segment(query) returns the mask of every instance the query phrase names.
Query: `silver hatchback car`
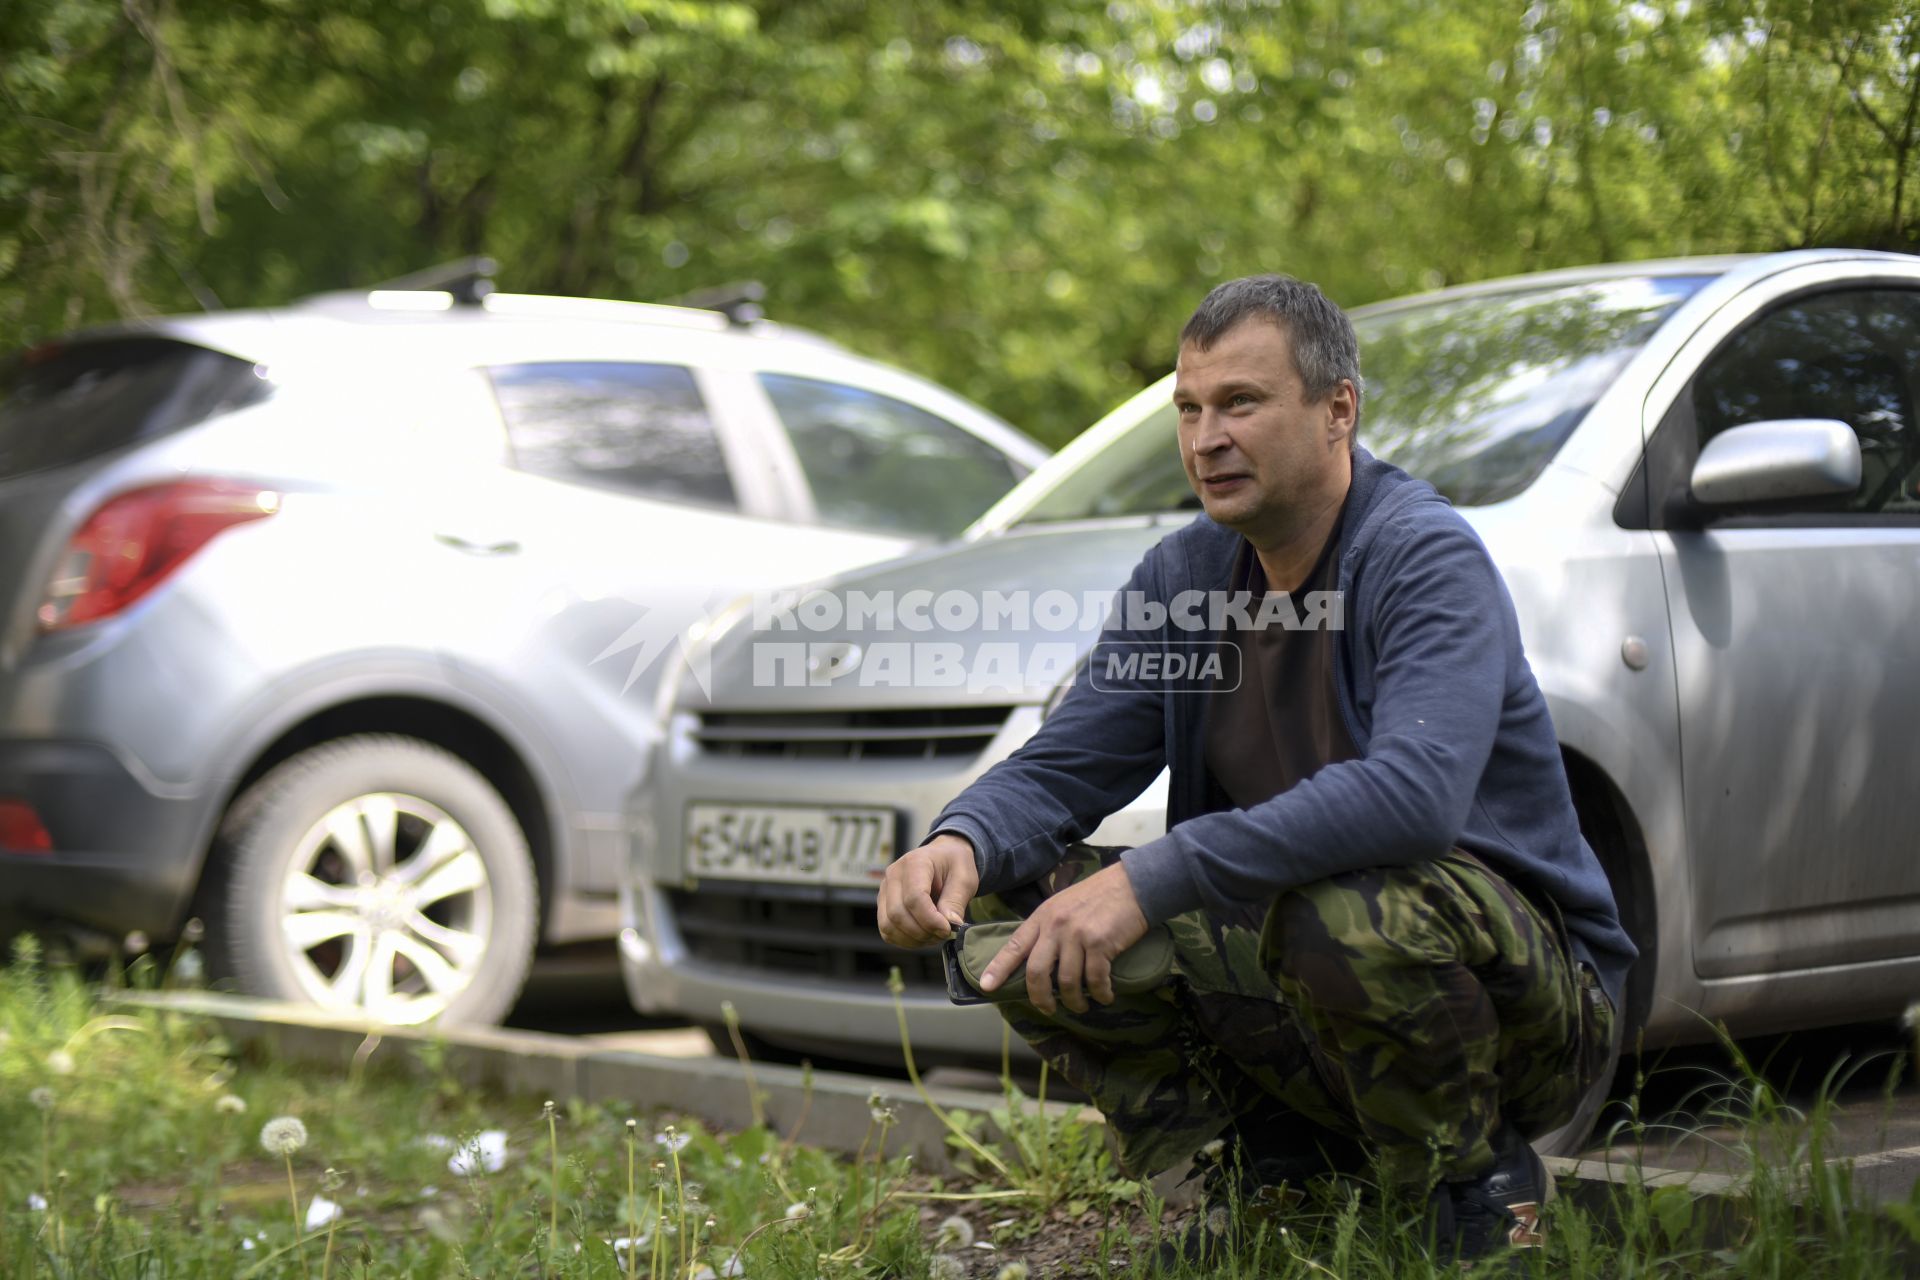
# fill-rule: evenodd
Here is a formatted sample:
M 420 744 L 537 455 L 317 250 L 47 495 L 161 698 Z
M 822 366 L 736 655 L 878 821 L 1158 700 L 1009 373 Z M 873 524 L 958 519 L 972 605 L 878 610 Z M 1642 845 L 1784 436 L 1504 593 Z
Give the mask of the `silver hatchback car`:
M 803 332 L 716 311 L 494 294 L 469 279 L 453 290 L 400 289 L 327 296 L 281 310 L 178 317 L 58 340 L 0 361 L 0 916 L 117 945 L 132 930 L 169 940 L 192 912 L 205 919 L 210 959 L 245 991 L 361 1011 L 386 1021 L 497 1020 L 515 1000 L 536 944 L 612 937 L 633 792 L 655 735 L 649 716 L 661 659 L 713 605 L 741 591 L 848 569 L 960 531 L 1047 455 L 1035 442 L 954 394 Z
M 1550 705 L 1584 831 L 1606 867 L 1642 956 L 1630 979 L 1627 1043 L 1702 1037 L 1716 1019 L 1743 1033 L 1890 1013 L 1920 992 L 1920 869 L 1912 801 L 1920 722 L 1920 258 L 1825 251 L 1627 264 L 1501 280 L 1358 309 L 1355 314 L 1367 384 L 1359 442 L 1448 494 L 1490 547 L 1515 599 L 1530 660 Z M 653 826 L 635 855 L 621 944 L 628 990 L 640 1009 L 710 1021 L 723 1000 L 767 1043 L 897 1058 L 898 1034 L 884 978 L 901 965 L 915 1048 L 974 1057 L 998 1050 L 995 1014 L 947 1004 L 936 954 L 893 951 L 875 934 L 872 881 L 886 859 L 919 842 L 946 801 L 1032 734 L 1104 616 L 1070 603 L 1121 587 L 1136 560 L 1196 506 L 1175 452 L 1175 417 L 1163 382 L 1116 410 L 1009 495 L 957 544 L 847 576 L 806 608 L 737 610 L 711 629 L 693 667 L 662 692 L 667 740 L 635 802 Z M 930 624 L 903 639 L 944 654 L 903 679 L 872 670 L 917 593 Z M 1134 844 L 1164 831 L 1165 776 L 1091 839 Z M 1025 632 L 1009 628 L 1021 592 L 1033 606 Z M 889 635 L 873 626 L 885 600 L 900 606 Z

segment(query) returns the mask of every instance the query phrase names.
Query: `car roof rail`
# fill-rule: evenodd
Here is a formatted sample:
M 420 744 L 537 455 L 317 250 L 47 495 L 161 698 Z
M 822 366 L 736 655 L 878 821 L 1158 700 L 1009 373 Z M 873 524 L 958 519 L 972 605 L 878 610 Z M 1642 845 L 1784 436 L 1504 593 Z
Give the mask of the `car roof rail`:
M 494 277 L 499 267 L 495 259 L 481 255 L 474 255 L 437 265 L 368 286 L 365 292 L 443 291 L 451 295 L 455 304 L 462 306 L 479 306 L 495 289 Z
M 478 255 L 459 259 L 363 287 L 325 291 L 300 297 L 293 305 L 305 308 L 322 308 L 370 306 L 381 311 L 420 312 L 479 307 L 496 291 L 493 277 L 498 267 L 495 259 Z
M 700 310 L 717 312 L 725 316 L 730 325 L 745 327 L 764 318 L 765 312 L 761 305 L 766 295 L 765 285 L 757 280 L 745 280 L 691 291 L 674 300 L 674 305 Z

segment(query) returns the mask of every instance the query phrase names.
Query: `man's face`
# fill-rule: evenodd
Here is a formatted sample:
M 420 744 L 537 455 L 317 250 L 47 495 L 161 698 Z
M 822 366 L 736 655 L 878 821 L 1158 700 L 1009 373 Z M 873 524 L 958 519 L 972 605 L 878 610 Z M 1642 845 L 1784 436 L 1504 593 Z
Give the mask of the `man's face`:
M 1282 542 L 1343 496 L 1350 476 L 1349 446 L 1356 408 L 1351 384 L 1343 383 L 1321 400 L 1310 404 L 1293 361 L 1289 337 L 1277 324 L 1252 317 L 1232 327 L 1206 351 L 1187 343 L 1180 347 L 1173 399 L 1178 411 L 1180 452 L 1188 478 L 1208 515 L 1262 547 Z

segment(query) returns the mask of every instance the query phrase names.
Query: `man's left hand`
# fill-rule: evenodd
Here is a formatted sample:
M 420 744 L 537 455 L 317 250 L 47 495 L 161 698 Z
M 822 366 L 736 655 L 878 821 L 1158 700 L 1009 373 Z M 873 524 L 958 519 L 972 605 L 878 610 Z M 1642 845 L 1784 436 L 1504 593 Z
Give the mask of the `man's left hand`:
M 980 984 L 983 991 L 993 992 L 1025 960 L 1028 1001 L 1045 1015 L 1056 1012 L 1056 996 L 1073 1013 L 1087 1013 L 1089 996 L 1103 1005 L 1114 1001 L 1110 967 L 1113 959 L 1146 934 L 1148 926 L 1123 865 L 1116 863 L 1049 898 L 1025 920 L 983 973 Z

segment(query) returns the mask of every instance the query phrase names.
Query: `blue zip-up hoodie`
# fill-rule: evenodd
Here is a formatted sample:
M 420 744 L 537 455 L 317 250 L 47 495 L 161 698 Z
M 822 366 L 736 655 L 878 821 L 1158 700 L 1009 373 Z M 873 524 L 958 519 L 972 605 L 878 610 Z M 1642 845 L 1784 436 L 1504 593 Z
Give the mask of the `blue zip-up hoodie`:
M 1205 691 L 1148 680 L 1079 680 L 1032 739 L 969 786 L 931 825 L 966 836 L 976 849 L 983 893 L 997 892 L 1035 878 L 1169 767 L 1168 833 L 1122 855 L 1145 917 L 1156 923 L 1191 909 L 1267 901 L 1286 889 L 1365 867 L 1411 864 L 1463 847 L 1530 895 L 1557 903 L 1576 957 L 1590 964 L 1617 1010 L 1636 949 L 1622 927 L 1607 878 L 1579 829 L 1548 708 L 1526 661 L 1510 596 L 1489 554 L 1469 525 L 1431 486 L 1355 448 L 1336 579 L 1346 607 L 1334 658 L 1338 701 L 1359 758 L 1327 765 L 1286 792 L 1244 810 L 1228 806 L 1205 772 Z M 1240 535 L 1203 516 L 1157 543 L 1136 567 L 1099 644 L 1202 652 L 1220 636 L 1216 631 L 1128 630 L 1125 604 L 1133 594 L 1171 607 L 1182 592 L 1227 592 Z

